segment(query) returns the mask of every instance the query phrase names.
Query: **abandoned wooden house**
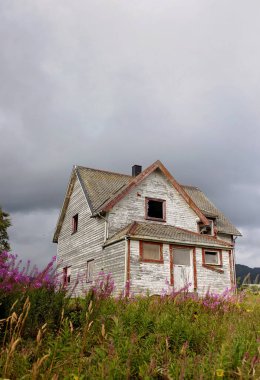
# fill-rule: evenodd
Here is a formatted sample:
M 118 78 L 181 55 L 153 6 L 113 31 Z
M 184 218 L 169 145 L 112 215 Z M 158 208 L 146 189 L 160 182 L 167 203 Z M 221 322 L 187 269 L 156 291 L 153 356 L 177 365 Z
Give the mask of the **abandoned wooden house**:
M 202 294 L 209 290 L 219 293 L 235 285 L 234 237 L 241 234 L 229 221 L 209 200 L 203 192 L 196 187 L 180 185 L 159 160 L 144 170 L 138 165 L 132 166 L 132 176 L 78 166 L 74 165 L 54 235 L 53 242 L 58 243 L 57 252 L 58 269 L 63 275 L 63 282 L 69 287 L 74 286 L 79 274 L 83 280 L 76 288 L 78 294 L 90 287 L 100 271 L 111 273 L 115 283 L 117 293 L 124 291 L 126 284 L 130 285 L 130 291 L 136 293 L 160 294 L 166 283 L 178 290 L 189 284 L 189 291 Z

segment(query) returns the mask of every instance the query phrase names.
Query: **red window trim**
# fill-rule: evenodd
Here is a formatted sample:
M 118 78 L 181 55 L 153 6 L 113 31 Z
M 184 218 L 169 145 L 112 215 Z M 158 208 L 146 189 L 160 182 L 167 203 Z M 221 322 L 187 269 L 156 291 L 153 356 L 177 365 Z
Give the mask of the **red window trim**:
M 162 222 L 166 222 L 166 200 L 162 199 L 155 198 L 145 197 L 145 219 L 148 220 L 158 221 Z M 148 216 L 148 202 L 150 201 L 157 201 L 162 203 L 163 211 L 163 218 L 157 218 Z
M 161 264 L 164 263 L 163 258 L 163 243 L 154 242 L 148 241 L 140 241 L 139 244 L 140 260 L 141 262 L 152 263 L 157 263 Z M 146 244 L 144 243 L 158 245 L 160 246 L 160 258 L 159 260 L 147 259 L 143 258 L 143 244 Z
M 202 266 L 208 269 L 215 271 L 219 273 L 223 273 L 224 271 L 225 270 L 221 269 L 223 267 L 222 250 L 220 249 L 210 249 L 202 248 Z M 206 263 L 205 257 L 205 253 L 206 251 L 213 252 L 218 252 L 219 256 L 219 259 L 220 263 L 218 264 L 212 264 Z
M 71 266 L 67 266 L 63 268 L 63 286 L 67 286 L 71 281 L 71 273 L 68 277 L 68 269 L 72 267 Z
M 72 217 L 72 234 L 76 233 L 78 230 L 78 216 L 79 214 L 78 213 L 76 214 Z

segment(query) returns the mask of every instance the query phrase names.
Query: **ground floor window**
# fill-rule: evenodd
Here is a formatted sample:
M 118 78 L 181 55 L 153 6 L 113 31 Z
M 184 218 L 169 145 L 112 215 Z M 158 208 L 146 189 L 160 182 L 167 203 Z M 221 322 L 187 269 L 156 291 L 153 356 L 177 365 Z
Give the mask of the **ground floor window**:
M 158 262 L 162 263 L 163 261 L 162 243 L 149 242 L 145 242 L 141 241 L 140 244 L 140 260 L 144 262 Z
M 86 282 L 93 282 L 94 276 L 94 261 L 93 259 L 88 261 L 87 262 L 87 269 L 86 278 Z
M 70 284 L 71 280 L 71 267 L 69 266 L 65 267 L 63 269 L 63 284 L 64 286 Z
M 218 266 L 222 265 L 222 258 L 221 251 L 219 250 L 203 250 L 203 263 L 209 265 L 218 265 Z

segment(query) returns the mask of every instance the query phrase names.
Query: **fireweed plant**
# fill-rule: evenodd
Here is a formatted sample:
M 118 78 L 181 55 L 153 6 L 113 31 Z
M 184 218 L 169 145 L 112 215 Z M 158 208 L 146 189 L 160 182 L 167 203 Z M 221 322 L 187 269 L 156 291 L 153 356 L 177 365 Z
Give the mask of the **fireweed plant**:
M 12 257 L 8 255 L 2 262 L 0 295 L 12 298 L 7 314 L 1 316 L 0 327 L 0 377 L 14 379 L 83 379 L 168 379 L 260 379 L 260 299 L 256 296 L 237 295 L 234 289 L 228 289 L 220 295 L 208 291 L 203 298 L 189 292 L 190 284 L 178 291 L 167 285 L 160 295 L 156 296 L 130 294 L 131 284 L 119 295 L 111 275 L 100 272 L 91 289 L 81 298 L 69 298 L 69 290 L 57 287 L 56 278 L 52 276 L 54 265 L 49 265 L 47 271 L 30 272 L 27 268 L 19 270 Z M 19 275 L 24 276 L 19 283 Z
M 22 291 L 27 289 L 32 288 L 36 289 L 41 287 L 50 288 L 54 287 L 57 283 L 58 278 L 55 271 L 54 266 L 56 259 L 54 256 L 51 261 L 44 269 L 40 271 L 36 266 L 31 267 L 31 263 L 29 259 L 24 267 L 22 264 L 22 260 L 18 260 L 18 255 L 16 255 L 6 251 L 5 251 L 0 254 L 0 291 L 9 292 L 14 291 L 18 289 Z
M 55 326 L 56 321 L 60 319 L 60 311 L 63 304 L 64 306 L 66 291 L 59 285 L 60 283 L 55 267 L 56 258 L 54 257 L 43 270 L 39 270 L 36 266 L 32 266 L 29 260 L 24 266 L 21 259 L 20 261 L 17 255 L 7 252 L 0 253 L 0 319 L 4 319 L 9 315 L 10 309 L 14 303 L 13 311 L 17 314 L 23 309 L 24 301 L 29 297 L 30 303 L 30 314 L 29 312 L 24 326 L 24 330 L 27 336 L 35 334 L 41 324 L 48 321 L 50 325 Z M 2 332 L 0 328 L 0 338 Z

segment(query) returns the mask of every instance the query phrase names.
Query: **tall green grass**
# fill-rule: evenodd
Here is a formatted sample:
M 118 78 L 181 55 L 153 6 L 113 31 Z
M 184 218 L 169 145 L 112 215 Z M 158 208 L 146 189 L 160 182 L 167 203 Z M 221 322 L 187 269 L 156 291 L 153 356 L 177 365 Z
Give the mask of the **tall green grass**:
M 27 295 L 25 299 L 19 300 L 9 308 L 9 313 L 2 319 L 0 334 L 1 344 L 0 367 L 0 377 L 14 379 L 145 379 L 260 379 L 260 297 L 255 295 L 248 296 L 241 302 L 233 300 L 220 302 L 212 309 L 207 303 L 183 295 L 159 297 L 137 297 L 133 299 L 116 299 L 108 297 L 104 299 L 88 294 L 85 299 L 68 300 L 63 293 L 53 292 L 47 297 L 43 290 L 35 290 L 34 294 Z

